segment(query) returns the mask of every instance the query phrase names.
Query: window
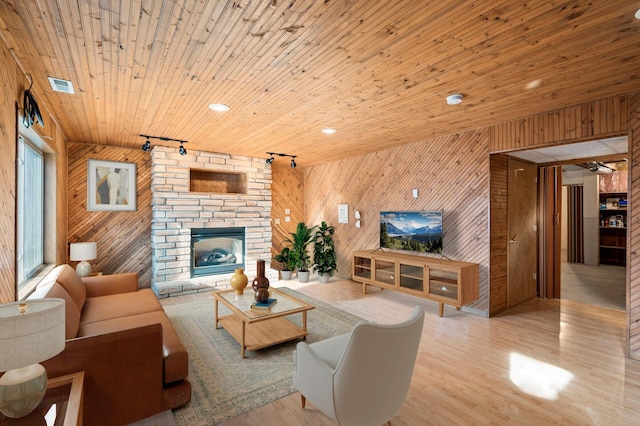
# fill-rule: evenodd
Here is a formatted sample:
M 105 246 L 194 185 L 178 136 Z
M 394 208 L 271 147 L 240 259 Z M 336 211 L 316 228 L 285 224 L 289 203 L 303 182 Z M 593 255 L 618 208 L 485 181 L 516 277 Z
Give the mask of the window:
M 44 154 L 20 135 L 18 147 L 18 179 L 17 202 L 17 277 L 19 290 L 25 285 L 28 279 L 38 272 L 44 262 Z

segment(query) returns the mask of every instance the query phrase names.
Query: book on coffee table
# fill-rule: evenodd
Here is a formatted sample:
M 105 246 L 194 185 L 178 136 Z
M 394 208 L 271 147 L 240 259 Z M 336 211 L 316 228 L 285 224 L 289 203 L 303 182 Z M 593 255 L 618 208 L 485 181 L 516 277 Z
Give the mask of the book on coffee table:
M 251 309 L 256 310 L 267 310 L 271 309 L 271 307 L 277 303 L 277 299 L 273 298 L 270 298 L 265 301 L 261 302 L 255 302 L 251 305 Z

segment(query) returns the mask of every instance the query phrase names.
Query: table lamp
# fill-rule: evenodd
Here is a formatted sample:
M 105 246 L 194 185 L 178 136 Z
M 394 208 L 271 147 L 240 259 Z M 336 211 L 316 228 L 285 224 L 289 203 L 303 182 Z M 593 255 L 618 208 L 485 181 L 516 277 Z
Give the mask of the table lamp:
M 36 408 L 44 397 L 47 386 L 47 371 L 39 363 L 59 354 L 65 347 L 65 303 L 63 299 L 47 298 L 0 305 L 0 372 L 5 372 L 0 379 L 0 412 L 11 418 L 18 418 L 26 416 Z
M 79 243 L 70 243 L 70 259 L 73 261 L 80 261 L 75 268 L 80 277 L 86 277 L 90 275 L 91 271 L 91 264 L 86 260 L 92 260 L 97 258 L 97 242 L 83 242 Z

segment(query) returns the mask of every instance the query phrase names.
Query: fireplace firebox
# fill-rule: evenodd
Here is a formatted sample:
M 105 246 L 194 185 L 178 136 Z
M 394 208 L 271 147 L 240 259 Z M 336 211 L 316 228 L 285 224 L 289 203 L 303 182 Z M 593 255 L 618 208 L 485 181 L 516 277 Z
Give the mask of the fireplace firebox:
M 191 230 L 191 277 L 196 277 L 221 274 L 232 272 L 237 268 L 245 268 L 245 228 L 241 227 L 228 227 L 226 228 L 195 228 Z

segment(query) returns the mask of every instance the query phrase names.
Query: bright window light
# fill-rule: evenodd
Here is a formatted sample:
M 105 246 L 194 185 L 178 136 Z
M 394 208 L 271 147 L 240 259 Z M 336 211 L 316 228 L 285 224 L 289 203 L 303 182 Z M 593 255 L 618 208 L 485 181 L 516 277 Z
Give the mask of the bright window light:
M 570 382 L 574 376 L 571 372 L 544 362 L 535 359 L 518 353 L 512 352 L 510 355 L 510 380 L 524 392 L 530 395 L 549 400 L 556 400 L 559 394 Z

